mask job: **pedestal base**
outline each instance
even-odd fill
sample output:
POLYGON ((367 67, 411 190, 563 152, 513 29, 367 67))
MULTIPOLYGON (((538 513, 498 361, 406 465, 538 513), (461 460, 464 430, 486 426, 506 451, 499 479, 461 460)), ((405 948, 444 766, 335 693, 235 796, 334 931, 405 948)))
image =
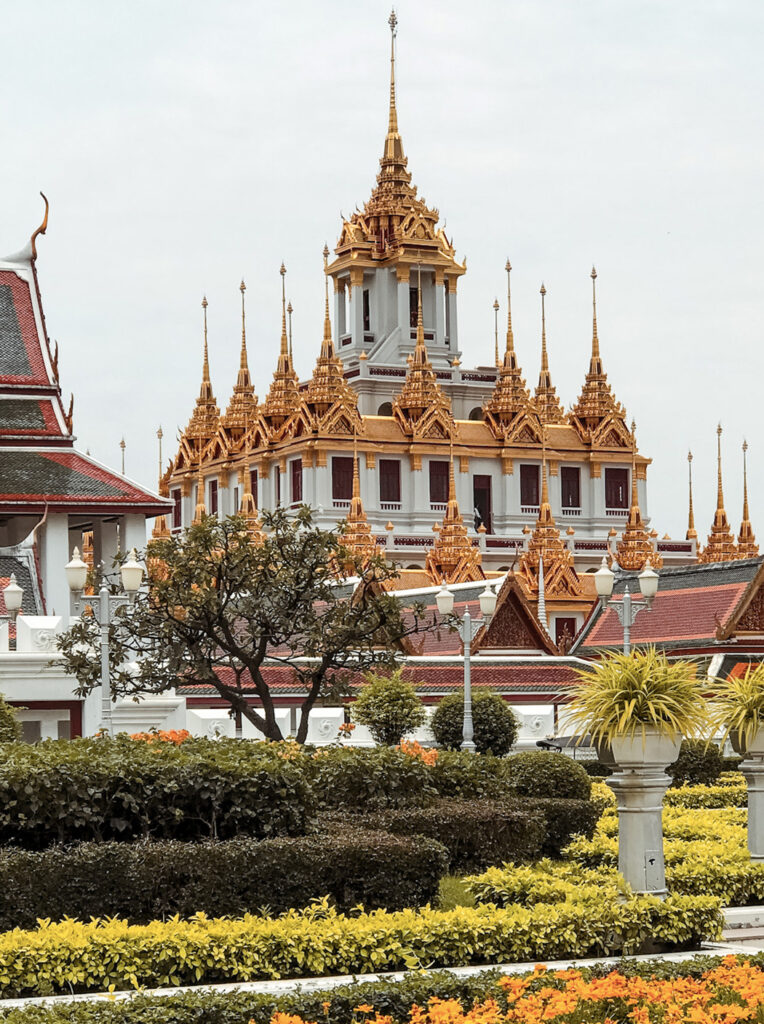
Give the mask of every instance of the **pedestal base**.
POLYGON ((764 861, 764 754, 749 752, 739 767, 746 779, 748 790, 748 848, 752 861, 764 861))
POLYGON ((619 820, 619 870, 635 893, 647 893, 661 897, 666 895, 662 823, 663 796, 671 780, 660 767, 650 766, 620 771, 606 780, 616 797, 619 820))

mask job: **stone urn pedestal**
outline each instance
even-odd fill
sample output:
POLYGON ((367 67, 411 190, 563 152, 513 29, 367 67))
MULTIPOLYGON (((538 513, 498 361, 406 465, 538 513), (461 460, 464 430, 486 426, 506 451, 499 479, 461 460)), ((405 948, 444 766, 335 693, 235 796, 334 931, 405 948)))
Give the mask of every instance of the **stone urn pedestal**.
POLYGON ((671 781, 665 770, 679 755, 681 739, 673 740, 648 729, 644 735, 640 731, 632 738, 614 739, 609 745, 616 772, 606 780, 615 794, 619 819, 619 870, 635 893, 647 893, 661 897, 666 895, 662 821, 663 797, 671 781))
POLYGON ((751 860, 764 862, 764 728, 760 728, 750 744, 746 747, 741 736, 737 732, 730 733, 730 739, 736 752, 745 757, 739 767, 746 780, 748 792, 748 847, 751 860))

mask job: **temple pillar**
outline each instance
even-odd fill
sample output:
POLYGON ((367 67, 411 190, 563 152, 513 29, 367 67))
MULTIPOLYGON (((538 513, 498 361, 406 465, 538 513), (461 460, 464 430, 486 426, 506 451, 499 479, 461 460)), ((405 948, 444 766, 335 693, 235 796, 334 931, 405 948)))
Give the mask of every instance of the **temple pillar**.
POLYGON ((441 268, 437 268, 435 272, 435 338, 436 344, 442 345, 446 345, 445 312, 445 282, 444 273, 441 268))
POLYGON ((123 553, 128 554, 133 547, 140 554, 145 549, 147 540, 146 533, 146 521, 144 516, 140 514, 131 514, 123 516, 120 525, 120 546, 123 553))
POLYGON ((397 319, 401 334, 401 339, 404 344, 410 342, 410 307, 409 284, 409 268, 406 266, 400 266, 396 269, 397 291, 397 319))
POLYGON ((446 308, 446 317, 447 331, 449 347, 456 352, 458 348, 457 304, 457 294, 456 296, 457 280, 454 276, 447 279, 448 286, 446 308))
POLYGON ((341 337, 347 333, 346 320, 346 302, 345 281, 337 278, 334 279, 335 295, 335 321, 337 338, 338 342, 341 337))
POLYGON ((69 547, 69 533, 68 514, 49 514, 46 522, 39 535, 39 550, 41 577, 44 582, 46 614, 51 615, 56 614, 68 617, 70 606, 70 593, 64 569, 71 558, 71 551, 69 547))
POLYGON ((364 334, 363 325, 363 267, 352 267, 350 273, 350 329, 353 346, 362 347, 364 334))

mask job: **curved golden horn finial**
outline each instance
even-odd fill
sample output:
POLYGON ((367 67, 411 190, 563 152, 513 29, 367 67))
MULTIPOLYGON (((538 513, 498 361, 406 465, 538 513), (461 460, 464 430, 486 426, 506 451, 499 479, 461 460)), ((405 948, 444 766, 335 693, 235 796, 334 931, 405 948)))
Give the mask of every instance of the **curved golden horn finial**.
POLYGON ((46 233, 48 221, 49 209, 49 203, 44 193, 40 192, 45 204, 45 211, 43 220, 41 224, 34 232, 31 237, 32 260, 36 260, 37 255, 36 242, 38 235, 46 233))

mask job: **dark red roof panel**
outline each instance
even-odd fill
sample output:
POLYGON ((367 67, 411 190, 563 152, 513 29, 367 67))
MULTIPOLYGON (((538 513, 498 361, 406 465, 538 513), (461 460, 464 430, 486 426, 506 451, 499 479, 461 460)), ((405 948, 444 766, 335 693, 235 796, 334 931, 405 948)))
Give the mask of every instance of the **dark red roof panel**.
POLYGON ((33 309, 29 283, 10 270, 0 270, 0 384, 49 385, 50 381, 47 374, 33 309))

